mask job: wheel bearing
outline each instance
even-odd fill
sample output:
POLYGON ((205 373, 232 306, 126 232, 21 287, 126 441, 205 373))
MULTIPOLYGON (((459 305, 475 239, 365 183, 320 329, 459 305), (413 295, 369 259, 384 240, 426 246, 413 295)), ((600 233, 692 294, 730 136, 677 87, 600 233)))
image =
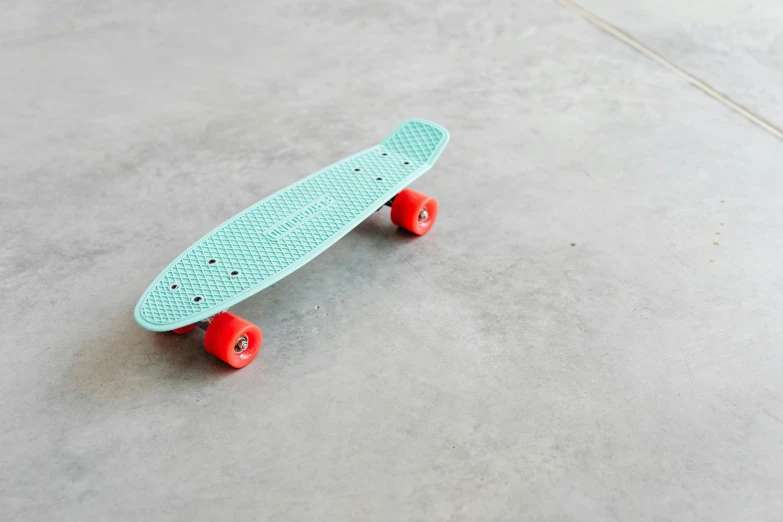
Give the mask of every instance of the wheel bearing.
POLYGON ((249 344, 248 339, 246 335, 242 335, 237 341, 234 349, 235 353, 241 353, 249 348, 249 344))

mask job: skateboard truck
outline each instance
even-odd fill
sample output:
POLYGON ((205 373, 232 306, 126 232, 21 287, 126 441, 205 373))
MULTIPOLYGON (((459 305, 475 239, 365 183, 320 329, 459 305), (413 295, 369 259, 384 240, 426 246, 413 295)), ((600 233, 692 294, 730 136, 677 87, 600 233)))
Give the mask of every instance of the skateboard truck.
POLYGON ((380 211, 383 207, 384 206, 392 207, 394 201, 396 197, 396 195, 389 200, 382 206, 377 209, 376 212, 380 211))
POLYGON ((215 316, 211 316, 201 321, 194 323, 196 327, 197 327, 205 331, 206 331, 215 316))

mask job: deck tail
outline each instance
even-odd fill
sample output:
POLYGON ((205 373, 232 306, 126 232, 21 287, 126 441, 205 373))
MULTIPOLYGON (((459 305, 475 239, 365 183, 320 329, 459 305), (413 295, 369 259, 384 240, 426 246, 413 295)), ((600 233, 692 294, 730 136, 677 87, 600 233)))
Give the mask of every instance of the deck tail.
POLYGON ((382 146, 392 151, 400 154, 410 159, 413 163, 433 165, 438 158, 448 142, 450 134, 444 128, 434 123, 424 120, 417 119, 404 122, 383 141, 382 146))

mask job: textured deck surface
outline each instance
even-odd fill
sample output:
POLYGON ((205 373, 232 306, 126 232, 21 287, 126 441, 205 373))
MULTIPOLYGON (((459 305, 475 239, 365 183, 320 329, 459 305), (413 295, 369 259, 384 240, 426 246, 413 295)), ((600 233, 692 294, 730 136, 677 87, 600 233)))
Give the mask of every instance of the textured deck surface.
POLYGON ((217 313, 258 292, 296 270, 327 248, 432 166, 448 141, 448 133, 441 127, 428 121, 412 120, 401 125, 381 144, 330 166, 264 199, 223 224, 189 248, 161 273, 140 299, 135 312, 137 322, 151 330, 166 331, 199 321, 217 313))

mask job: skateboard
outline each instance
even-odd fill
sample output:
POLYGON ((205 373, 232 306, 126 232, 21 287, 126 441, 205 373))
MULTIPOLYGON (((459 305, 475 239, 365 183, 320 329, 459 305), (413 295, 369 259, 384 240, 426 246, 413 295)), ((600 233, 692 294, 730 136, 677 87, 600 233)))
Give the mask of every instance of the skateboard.
POLYGON ((262 333, 259 327, 226 310, 289 275, 316 257, 384 205, 391 207, 391 222, 417 235, 427 234, 438 216, 437 200, 405 187, 433 166, 449 140, 449 133, 442 127, 427 120, 406 120, 379 144, 331 165, 266 197, 222 224, 197 241, 168 265, 148 287, 135 306, 134 319, 146 330, 184 334, 198 327, 205 329, 204 342, 206 351, 235 368, 245 367, 257 356, 262 343, 262 333))

